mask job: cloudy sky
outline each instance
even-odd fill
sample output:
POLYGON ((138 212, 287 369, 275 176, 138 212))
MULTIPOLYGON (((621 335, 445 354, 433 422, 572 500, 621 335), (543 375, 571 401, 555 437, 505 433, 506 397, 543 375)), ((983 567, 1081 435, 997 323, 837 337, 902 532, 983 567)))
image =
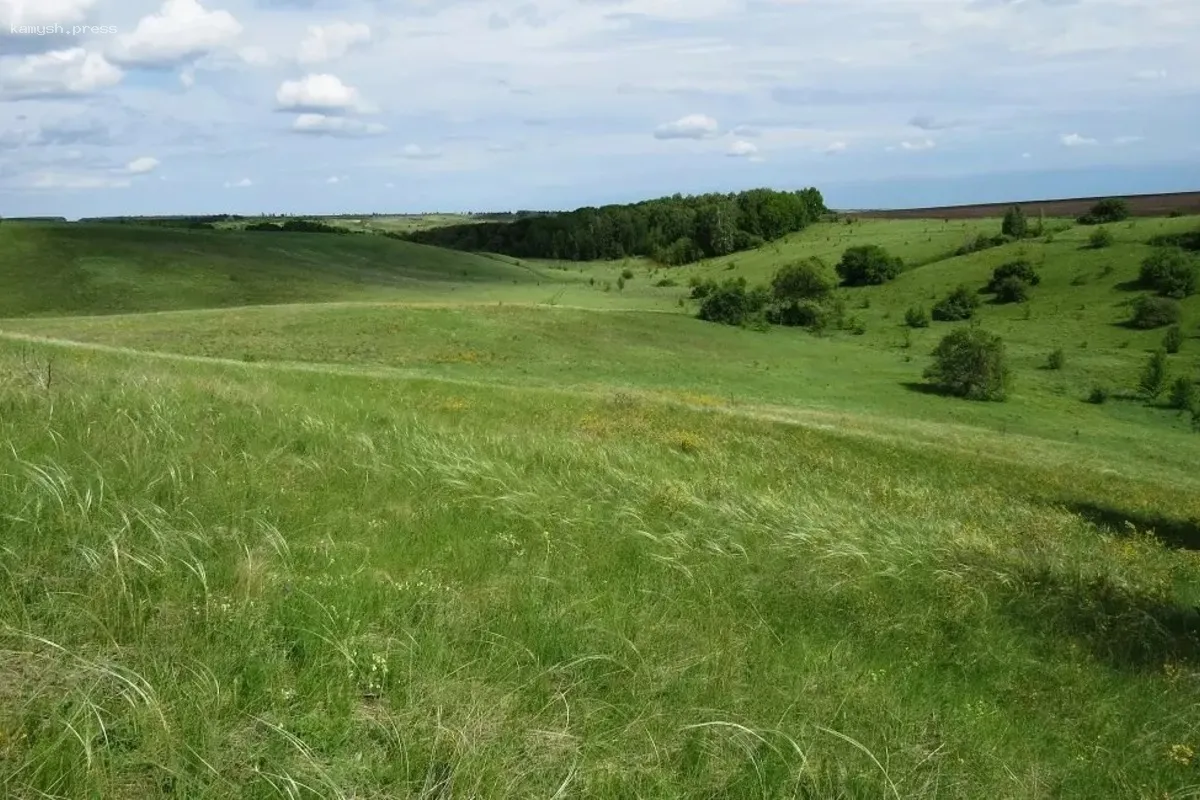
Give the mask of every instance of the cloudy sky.
POLYGON ((0 215, 57 214, 428 211, 574 207, 682 192, 817 185, 836 208, 887 207, 1125 192, 1200 189, 1200 2, 1193 0, 432 0, 0 0, 0 215))

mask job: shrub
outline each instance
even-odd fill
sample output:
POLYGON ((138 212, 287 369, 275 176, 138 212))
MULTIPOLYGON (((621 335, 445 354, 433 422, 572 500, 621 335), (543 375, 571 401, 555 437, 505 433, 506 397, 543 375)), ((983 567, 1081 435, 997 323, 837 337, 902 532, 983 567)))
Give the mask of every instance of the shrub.
POLYGON ((972 240, 965 243, 955 251, 955 255, 967 255, 973 253, 1000 246, 1011 242, 1011 238, 1003 234, 993 236, 989 236, 985 234, 979 234, 972 240))
POLYGON ((822 301, 830 295, 834 287, 833 279, 828 275, 826 265, 817 258, 790 264, 783 267, 773 277, 771 286, 774 299, 780 303, 788 303, 806 300, 822 301))
POLYGON ((626 283, 626 279, 622 276, 617 278, 617 284, 618 290, 622 291, 625 287, 626 283))
POLYGON ((1098 227, 1089 237, 1089 246, 1093 249, 1103 249, 1112 245, 1114 240, 1113 236, 1107 228, 1103 227, 1098 227))
POLYGON ((670 278, 663 278, 655 283, 655 287, 674 287, 678 285, 676 281, 670 278))
POLYGON ((1010 385, 1011 374, 1005 363, 1005 349, 1000 337, 974 327, 956 329, 942 339, 933 352, 934 361, 924 373, 924 377, 949 394, 975 400, 1004 400, 1010 385))
POLYGON ((1177 354, 1180 350, 1184 341, 1184 335, 1179 325, 1172 325, 1166 332, 1163 341, 1163 348, 1170 354, 1177 354))
POLYGON ((1143 296, 1134 305, 1133 316, 1130 321, 1131 326, 1140 329, 1151 329, 1179 323, 1181 318, 1181 310, 1177 301, 1165 297, 1143 296))
POLYGON ((1106 403, 1111 393, 1107 387, 1095 386, 1091 391, 1088 398, 1088 402, 1099 405, 1106 403))
POLYGON ((995 293, 1002 282, 1010 278, 1015 278, 1031 286, 1037 286, 1040 282, 1040 276, 1036 271, 1032 263, 1025 259, 1018 260, 1006 263, 994 269, 992 277, 986 288, 988 292, 995 293))
POLYGON ((928 313, 923 306, 916 306, 908 309, 905 315, 905 324, 910 328, 926 328, 930 326, 930 318, 928 313))
POLYGON ((973 316, 980 303, 977 295, 965 285, 961 285, 933 306, 932 313, 933 320, 944 321, 959 321, 969 319, 973 316))
POLYGON ((1025 238, 1028 233, 1028 222, 1023 210, 1020 206, 1013 206, 1008 211, 1003 218, 1002 227, 1002 235, 1016 239, 1025 238))
POLYGON ((1200 397, 1195 382, 1188 378, 1181 376, 1172 384, 1169 402, 1171 408, 1182 410, 1192 410, 1200 407, 1197 401, 1200 397))
POLYGON ((711 279, 703 279, 693 276, 689 282, 691 289, 690 297, 693 299, 704 299, 717 289, 717 283, 711 279))
POLYGON ((1060 347, 1048 355, 1046 364, 1046 368, 1050 370, 1062 370, 1065 365, 1065 353, 1060 347))
POLYGON ((853 317, 846 324, 847 329, 854 335, 860 336, 865 334, 867 330, 865 321, 858 317, 853 317))
POLYGON ((1009 276, 1001 281, 994 289, 996 302, 1001 304, 1016 303, 1023 303, 1029 300, 1029 285, 1016 276, 1009 276))
POLYGON ((847 286, 856 286, 881 284, 898 276, 903 268, 903 262, 899 257, 893 256, 879 245, 865 245, 847 248, 836 267, 837 274, 847 286))
POLYGON ((634 278, 634 273, 630 268, 625 268, 621 273, 621 278, 628 280, 634 278))
POLYGON ((1128 204, 1124 200, 1117 198, 1110 198, 1100 201, 1093 206, 1088 213, 1080 217, 1078 221, 1082 224, 1102 224, 1119 222, 1128 218, 1130 214, 1128 204))
POLYGON ((1148 400, 1152 401, 1159 397, 1166 388, 1168 383, 1168 368, 1166 352, 1160 349, 1153 353, 1144 368, 1139 381, 1139 390, 1148 400))
POLYGON ((766 290, 759 287, 748 289, 744 278, 730 279, 716 287, 705 296, 697 315, 702 320, 730 325, 741 326, 752 324, 761 316, 769 300, 769 296, 766 290))
POLYGON ((1158 249, 1143 261, 1139 274, 1139 284, 1145 288, 1153 289, 1163 296, 1177 298, 1187 297, 1195 293, 1197 288, 1197 268, 1185 252, 1178 248, 1164 247, 1158 249))

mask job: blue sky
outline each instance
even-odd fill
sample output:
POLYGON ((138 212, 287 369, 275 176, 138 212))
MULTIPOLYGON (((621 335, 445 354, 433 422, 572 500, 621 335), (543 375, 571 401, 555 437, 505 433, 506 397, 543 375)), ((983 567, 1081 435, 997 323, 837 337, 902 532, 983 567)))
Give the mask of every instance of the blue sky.
POLYGON ((0 0, 0 216, 183 213, 356 213, 567 208, 683 192, 817 186, 835 208, 898 207, 1045 197, 1200 189, 1200 1, 1181 0, 490 0, 0 0))

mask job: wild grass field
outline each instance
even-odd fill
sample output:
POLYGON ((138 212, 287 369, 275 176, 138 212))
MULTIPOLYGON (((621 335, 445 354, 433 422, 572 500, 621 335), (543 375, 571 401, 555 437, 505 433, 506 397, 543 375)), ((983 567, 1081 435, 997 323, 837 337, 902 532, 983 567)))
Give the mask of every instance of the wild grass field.
MULTIPOLYGON (((777 245, 702 265, 658 270, 642 263, 548 264, 452 253, 376 237, 0 224, 0 708, 0 790, 8 797, 440 797, 1182 798, 1200 796, 1200 442, 1180 413, 1119 397, 1101 406, 1083 400, 1097 382, 1130 391, 1162 332, 1122 328, 1149 236, 1196 226, 1188 218, 1117 225, 1112 248, 1086 250, 1086 228, 961 257, 937 259, 999 221, 876 221, 816 226, 777 245), (844 291, 865 333, 744 330, 698 321, 686 296, 690 276, 766 278, 783 262, 876 241, 920 264, 885 286, 844 291), (903 311, 965 282, 975 286, 1023 248, 1044 276, 1026 307, 983 306, 981 324, 1007 341, 1017 381, 1006 403, 958 401, 920 390, 921 372, 948 322, 904 336, 903 311), (1067 352, 1063 370, 1040 369, 1053 348, 1067 352)), ((1200 375, 1195 297, 1184 301, 1186 343, 1169 361, 1173 375, 1200 375)))

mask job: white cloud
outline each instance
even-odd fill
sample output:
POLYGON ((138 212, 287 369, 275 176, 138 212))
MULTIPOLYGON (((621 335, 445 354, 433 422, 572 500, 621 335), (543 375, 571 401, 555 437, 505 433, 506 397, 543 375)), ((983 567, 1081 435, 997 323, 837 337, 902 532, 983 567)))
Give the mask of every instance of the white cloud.
POLYGON ((1139 70, 1132 75, 1133 79, 1139 81, 1154 81, 1166 79, 1167 75, 1166 70, 1155 70, 1139 70))
POLYGON ((103 55, 80 48, 72 48, 31 55, 18 59, 0 59, 0 93, 26 97, 42 95, 85 94, 116 85, 123 77, 122 71, 107 61, 103 55))
POLYGON ((321 63, 341 58, 356 45, 371 41, 371 28, 365 24, 338 21, 325 26, 309 26, 307 36, 300 44, 297 59, 301 64, 312 64, 321 63))
POLYGON ((42 26, 65 25, 79 23, 86 19, 90 10, 97 0, 38 0, 34 3, 29 0, 0 0, 0 27, 9 29, 24 26, 42 26))
POLYGON ((905 141, 900 144, 900 149, 907 151, 923 151, 932 149, 937 145, 930 137, 915 141, 905 141))
POLYGON ((755 157, 758 153, 758 147, 752 143, 741 140, 736 140, 731 143, 727 151, 726 155, 731 157, 748 158, 755 157))
POLYGON ((1114 144, 1123 145, 1136 143, 1144 141, 1144 137, 1136 135, 1128 135, 1126 136, 1119 136, 1114 139, 1114 144))
POLYGON ((325 114, 334 113, 343 113, 366 109, 357 89, 347 86, 337 77, 331 74, 310 74, 299 80, 282 82, 276 94, 276 101, 281 109, 325 114))
POLYGON ((120 37, 110 56, 118 63, 147 66, 165 66, 189 61, 230 45, 242 32, 242 26, 228 11, 220 10, 208 11, 196 0, 166 0, 158 13, 144 17, 140 20, 132 33, 120 37))
POLYGON ((1099 144, 1096 139, 1083 136, 1077 133, 1061 134, 1060 139, 1061 144, 1068 147, 1087 146, 1099 144))
POLYGON ((130 187, 131 181, 127 178, 55 172, 44 172, 33 175, 33 179, 28 185, 33 189, 56 190, 103 189, 130 187))
POLYGON ((411 160, 430 160, 439 158, 443 155, 439 149, 427 149, 415 144, 408 144, 403 149, 401 153, 403 158, 411 160))
POLYGON ((835 141, 829 145, 824 149, 824 153, 828 155, 835 155, 846 151, 847 147, 846 143, 842 141, 835 141))
POLYGON ((306 113, 298 116, 293 122, 292 129, 296 133, 342 137, 352 137, 377 135, 386 131, 386 127, 378 123, 365 123, 356 119, 313 113, 306 113))
POLYGON ((130 162, 126 168, 131 174, 144 174, 154 171, 160 164, 157 158, 150 157, 140 157, 130 162))
POLYGON ((340 183, 342 179, 338 176, 330 176, 326 181, 327 184, 335 184, 340 183))
POLYGON ((243 178, 237 181, 227 182, 224 184, 225 188, 244 188, 252 186, 253 182, 248 178, 243 178))
POLYGON ((671 139, 698 139, 709 138, 718 134, 719 123, 711 117, 701 114, 691 114, 674 121, 660 125, 654 131, 655 138, 664 140, 671 139))

